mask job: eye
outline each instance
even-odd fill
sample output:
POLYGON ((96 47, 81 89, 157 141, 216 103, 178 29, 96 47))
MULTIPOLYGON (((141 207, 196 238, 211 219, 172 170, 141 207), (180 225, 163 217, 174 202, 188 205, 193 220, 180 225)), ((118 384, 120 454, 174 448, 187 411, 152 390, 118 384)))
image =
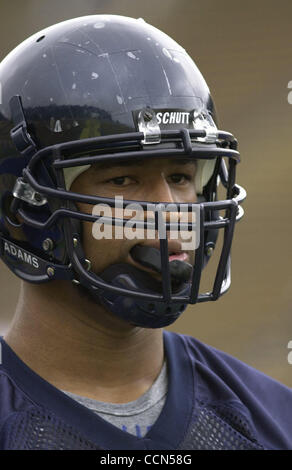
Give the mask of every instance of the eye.
POLYGON ((170 176, 171 180, 172 183, 177 184, 181 184, 179 185, 185 184, 190 181, 191 181, 192 177, 190 175, 186 174, 177 173, 170 176))
POLYGON ((118 186, 125 186, 131 183, 133 179, 127 176, 120 176, 111 179, 106 182, 111 183, 118 186))

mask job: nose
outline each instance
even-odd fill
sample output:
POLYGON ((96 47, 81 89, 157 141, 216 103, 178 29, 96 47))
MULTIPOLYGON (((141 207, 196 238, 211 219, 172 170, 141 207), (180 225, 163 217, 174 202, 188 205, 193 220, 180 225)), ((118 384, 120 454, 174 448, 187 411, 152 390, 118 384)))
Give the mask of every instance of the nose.
MULTIPOLYGON (((171 215, 169 211, 163 212, 162 218, 166 222, 176 221, 175 220, 179 221, 180 217, 177 206, 176 207, 176 202, 181 202, 176 199, 172 189, 162 174, 158 175, 155 175, 152 180, 150 185, 150 189, 146 195, 145 193, 145 201, 150 201, 157 204, 164 203, 165 207, 169 206, 169 204, 173 204, 171 215)), ((154 220, 154 213, 152 209, 144 212, 144 220, 154 220)), ((169 234, 167 236, 169 239, 169 234)))
POLYGON ((163 176, 164 175, 158 175, 160 176, 156 176, 151 180, 150 181, 148 194, 145 194, 145 200, 159 203, 160 202, 174 203, 175 199, 173 194, 169 185, 163 176))

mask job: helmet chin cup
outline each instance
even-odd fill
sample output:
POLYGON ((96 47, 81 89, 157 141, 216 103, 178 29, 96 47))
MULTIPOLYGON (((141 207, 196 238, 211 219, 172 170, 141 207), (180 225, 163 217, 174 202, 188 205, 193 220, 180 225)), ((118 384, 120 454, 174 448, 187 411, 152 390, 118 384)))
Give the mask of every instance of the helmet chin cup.
MULTIPOLYGON (((171 324, 181 315, 188 305, 182 302, 165 304, 167 303, 152 300, 150 301, 138 299, 133 297, 110 292, 103 292, 101 297, 99 293, 95 294, 100 298, 101 303, 120 318, 136 326, 151 328, 160 328, 171 324)), ((110 265, 100 276, 105 281, 110 282, 113 286, 138 292, 144 291, 147 294, 162 293, 162 284, 153 278, 150 274, 146 273, 127 263, 110 265)), ((175 295, 188 296, 190 291, 190 284, 183 282, 175 290, 175 295)), ((90 292, 94 294, 95 290, 93 288, 90 292)))

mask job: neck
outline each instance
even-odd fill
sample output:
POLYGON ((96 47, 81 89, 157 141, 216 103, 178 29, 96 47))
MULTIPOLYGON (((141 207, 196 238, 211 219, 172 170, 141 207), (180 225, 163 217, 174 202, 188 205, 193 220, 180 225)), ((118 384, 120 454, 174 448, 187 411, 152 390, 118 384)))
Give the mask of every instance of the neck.
POLYGON ((27 283, 22 283, 19 299, 12 326, 5 337, 5 341, 26 364, 39 375, 59 389, 102 401, 116 403, 122 403, 135 400, 148 390, 159 374, 164 360, 163 339, 163 329, 147 329, 133 326, 121 320, 93 301, 88 297, 81 294, 78 288, 64 281, 34 286, 27 283))

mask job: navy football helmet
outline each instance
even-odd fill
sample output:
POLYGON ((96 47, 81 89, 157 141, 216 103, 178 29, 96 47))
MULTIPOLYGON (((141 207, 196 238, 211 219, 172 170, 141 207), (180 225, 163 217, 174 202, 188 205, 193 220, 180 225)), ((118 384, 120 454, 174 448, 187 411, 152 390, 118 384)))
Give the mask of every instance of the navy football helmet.
MULTIPOLYGON (((141 20, 111 15, 93 15, 62 22, 37 33, 18 46, 0 63, 0 194, 1 204, 0 235, 1 257, 10 269, 23 280, 34 283, 65 280, 84 287, 95 300, 125 320, 138 326, 154 328, 169 325, 184 311, 187 305, 218 299, 230 287, 230 253, 235 223, 244 214, 240 204, 245 199, 246 191, 235 182, 235 172, 239 157, 236 140, 231 133, 219 130, 214 104, 208 87, 198 68, 183 48, 165 34, 141 20), (136 243, 132 255, 142 269, 124 263, 109 266, 102 272, 94 272, 85 256, 82 237, 82 221, 97 223, 100 217, 77 210, 76 203, 115 205, 115 200, 98 195, 78 194, 70 189, 73 181, 95 163, 164 157, 196 160, 197 165, 196 182, 198 201, 178 204, 178 208, 187 212, 196 211, 199 241, 192 266, 183 261, 169 259, 168 237, 159 236, 160 249, 136 243), (213 287, 210 292, 200 292, 201 273, 214 250, 220 228, 224 235, 213 287), (162 275, 160 282, 141 267, 146 265, 162 275), (24 237, 14 237, 12 228, 21 227, 24 237), (219 184, 224 190, 225 198, 218 200, 219 184)), ((157 232, 164 201, 151 201, 154 205, 154 221, 151 225, 157 232)), ((149 201, 125 201, 121 204, 139 203, 146 212, 149 201)), ((195 225, 187 220, 182 229, 192 231, 195 225)), ((172 224, 164 219, 166 233, 171 234, 172 224)), ((114 218, 111 223, 123 225, 128 221, 114 218)), ((150 221, 141 221, 145 230, 150 221)))

